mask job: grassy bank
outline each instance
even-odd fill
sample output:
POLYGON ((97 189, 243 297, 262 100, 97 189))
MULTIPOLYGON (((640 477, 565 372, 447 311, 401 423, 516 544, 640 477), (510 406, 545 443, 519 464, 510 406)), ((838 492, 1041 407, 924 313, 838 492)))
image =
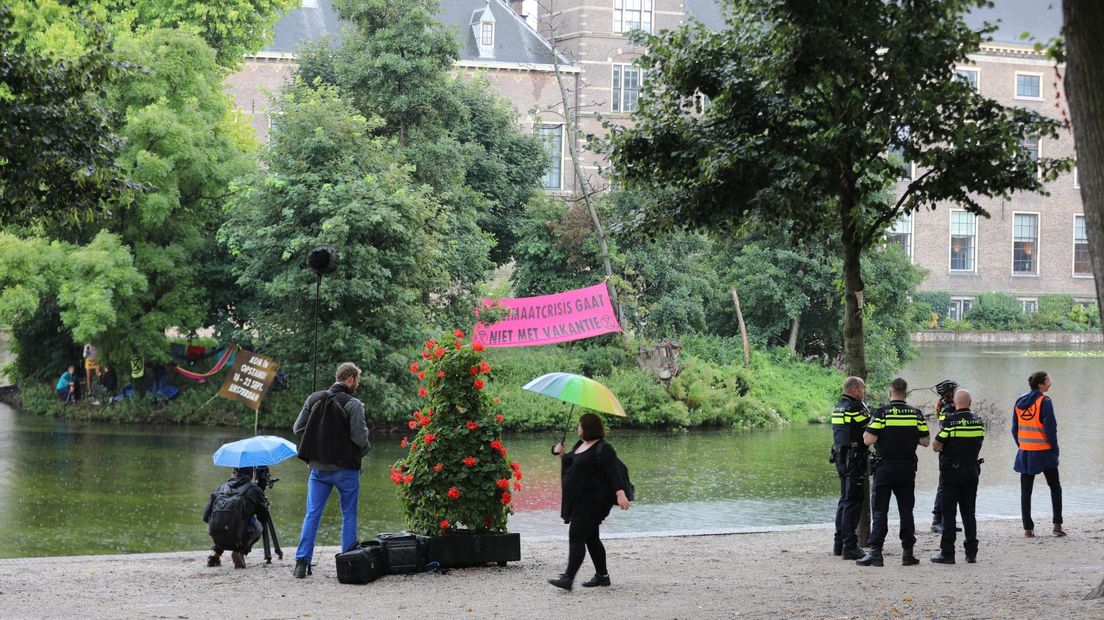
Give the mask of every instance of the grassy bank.
MULTIPOLYGON (((550 371, 572 372, 589 376, 608 386, 619 398, 630 417, 609 419, 611 426, 642 428, 668 428, 719 427, 745 429, 778 427, 794 422, 823 421, 842 379, 840 372, 800 361, 783 349, 753 352, 751 366, 742 365, 742 354, 732 341, 692 338, 683 339, 682 372, 666 386, 638 368, 633 351, 617 346, 516 348, 487 351, 493 374, 487 390, 502 400, 499 410, 508 430, 531 431, 562 427, 569 405, 520 389, 528 380, 550 371)), ((59 403, 50 385, 32 385, 21 390, 22 410, 35 414, 75 419, 131 423, 165 423, 203 425, 252 426, 254 413, 240 404, 215 397, 222 377, 203 385, 174 376, 181 393, 168 403, 139 398, 108 404, 93 404, 90 399, 71 406, 59 403)), ((260 413, 260 425, 266 428, 290 428, 308 391, 293 384, 291 390, 267 395, 260 413)), ((369 423, 376 431, 400 428, 409 412, 383 412, 373 409, 371 394, 359 394, 367 405, 369 423)))

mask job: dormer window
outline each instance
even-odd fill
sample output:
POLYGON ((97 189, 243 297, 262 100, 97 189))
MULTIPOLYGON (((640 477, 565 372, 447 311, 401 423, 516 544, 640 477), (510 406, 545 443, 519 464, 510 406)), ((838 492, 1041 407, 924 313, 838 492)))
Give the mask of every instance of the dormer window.
POLYGON ((490 0, 485 0, 485 4, 484 8, 474 11, 471 17, 470 23, 472 30, 479 52, 479 57, 490 58, 494 58, 495 34, 495 29, 496 21, 490 7, 490 0))

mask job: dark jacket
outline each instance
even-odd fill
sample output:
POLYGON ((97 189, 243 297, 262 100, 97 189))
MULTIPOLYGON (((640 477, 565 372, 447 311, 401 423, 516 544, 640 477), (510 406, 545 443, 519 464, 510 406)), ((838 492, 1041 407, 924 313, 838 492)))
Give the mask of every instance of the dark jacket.
POLYGON ((831 418, 833 430, 834 442, 836 446, 847 446, 853 443, 858 443, 861 450, 863 445, 863 434, 870 419, 869 409, 863 401, 855 399, 849 395, 843 394, 835 406, 831 418))
POLYGON ((618 458, 615 449, 603 439, 598 441, 584 452, 576 454, 576 450, 582 445, 582 441, 577 442, 561 459, 561 473, 562 493, 561 516, 567 524, 577 520, 587 520, 599 524, 608 515, 612 507, 616 502, 616 491, 625 489, 626 485, 617 466, 618 458))
MULTIPOLYGON (((1059 463, 1059 450, 1057 434, 1057 426, 1052 402, 1049 397, 1044 396, 1040 408, 1040 420, 1047 436, 1047 441, 1053 447, 1049 450, 1033 451, 1018 450, 1015 458, 1014 467, 1015 471, 1022 474, 1036 475, 1050 469, 1057 468, 1059 463)), ((1026 409, 1043 393, 1034 390, 1019 397, 1015 406, 1026 409)), ((1013 410, 1011 431, 1014 441, 1018 441, 1019 419, 1013 410)))
POLYGON ((977 478, 978 472, 978 458, 984 439, 985 430, 983 421, 969 409, 959 409, 947 417, 935 440, 943 446, 939 456, 940 472, 955 472, 960 475, 977 478))
POLYGON ((294 433, 302 435, 298 449, 298 457, 309 463, 312 469, 323 471, 343 469, 361 470, 361 460, 370 447, 364 415, 364 404, 354 397, 349 389, 341 383, 335 383, 329 389, 311 394, 307 399, 293 427, 294 433), (322 402, 329 397, 329 403, 322 402))
POLYGON ((247 516, 254 516, 261 522, 268 521, 270 517, 266 497, 261 489, 248 477, 235 477, 230 479, 211 494, 203 514, 203 522, 209 522, 216 497, 222 494, 233 492, 243 495, 247 506, 246 511, 247 516))

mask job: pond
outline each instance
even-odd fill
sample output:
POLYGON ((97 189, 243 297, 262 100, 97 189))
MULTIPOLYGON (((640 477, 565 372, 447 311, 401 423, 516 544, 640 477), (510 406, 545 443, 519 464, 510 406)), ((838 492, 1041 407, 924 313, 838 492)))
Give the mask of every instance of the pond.
MULTIPOLYGON (((206 548, 209 543, 200 515, 209 494, 229 473, 211 464, 211 454, 223 443, 244 437, 244 430, 75 423, 19 414, 0 404, 0 557, 146 552, 206 548)), ((827 425, 803 425, 782 430, 745 433, 710 431, 682 433, 617 431, 611 438, 631 472, 639 499, 629 512, 612 514, 603 530, 618 533, 720 531, 832 522, 839 480, 825 458, 831 439, 827 425)), ((1025 388, 1027 374, 1040 367, 1051 373, 1062 444, 1062 473, 1068 522, 1077 512, 1104 510, 1104 489, 1098 482, 1104 458, 1099 446, 1104 430, 1104 359, 1098 349, 1035 349, 1032 357, 1011 346, 924 346, 920 358, 901 373, 915 387, 926 387, 951 376, 970 389, 977 400, 992 402, 1004 412, 1025 388)), ((545 433, 506 436, 510 455, 525 468, 524 490, 515 494, 516 511, 509 528, 528 537, 565 536, 566 528, 559 519, 558 461, 547 452, 558 436, 545 433)), ((360 538, 402 528, 401 513, 387 467, 403 454, 396 437, 377 437, 363 470, 360 509, 360 538)), ((1007 425, 991 428, 982 453, 986 460, 978 502, 979 515, 1018 516, 1018 477, 1010 468, 1015 451, 1007 425)), ((307 467, 294 458, 272 468, 279 481, 269 493, 277 531, 286 554, 292 554, 303 513, 307 467)), ((922 450, 917 483, 917 521, 925 525, 937 480, 934 454, 922 450)), ((336 551, 340 519, 335 501, 330 501, 319 536, 319 556, 336 551)), ((1050 515, 1045 491, 1037 498, 1036 519, 1050 515)), ((935 395, 920 389, 910 401, 930 407, 935 395)))

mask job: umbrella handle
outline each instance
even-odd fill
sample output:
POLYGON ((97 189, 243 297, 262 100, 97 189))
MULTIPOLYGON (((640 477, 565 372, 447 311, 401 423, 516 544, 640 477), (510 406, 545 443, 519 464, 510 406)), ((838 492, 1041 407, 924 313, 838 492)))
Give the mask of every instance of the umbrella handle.
POLYGON ((565 443, 567 430, 567 425, 569 425, 573 414, 575 404, 572 404, 564 426, 565 426, 561 439, 560 444, 563 445, 564 450, 566 451, 566 447, 565 443))

